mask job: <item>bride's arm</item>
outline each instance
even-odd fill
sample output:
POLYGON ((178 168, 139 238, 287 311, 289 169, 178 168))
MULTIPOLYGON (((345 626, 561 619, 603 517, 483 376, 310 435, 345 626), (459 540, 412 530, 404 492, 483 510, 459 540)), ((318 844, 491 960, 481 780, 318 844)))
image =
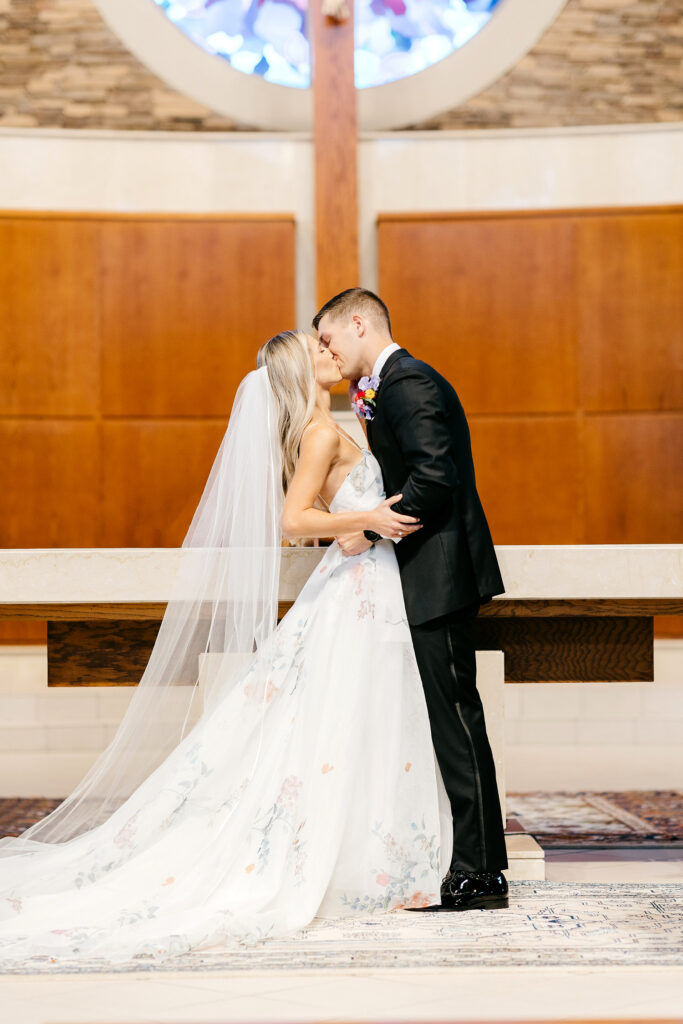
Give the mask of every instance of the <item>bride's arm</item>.
POLYGON ((398 501, 397 495, 371 510, 330 513, 314 507, 314 502, 324 484, 338 448, 338 436, 335 430, 322 426, 306 431, 301 442, 298 462, 285 499, 282 518, 283 536, 288 537, 327 537, 358 532, 369 528, 388 536, 400 528, 404 534, 413 532, 418 521, 415 517, 393 513, 388 501, 398 501))

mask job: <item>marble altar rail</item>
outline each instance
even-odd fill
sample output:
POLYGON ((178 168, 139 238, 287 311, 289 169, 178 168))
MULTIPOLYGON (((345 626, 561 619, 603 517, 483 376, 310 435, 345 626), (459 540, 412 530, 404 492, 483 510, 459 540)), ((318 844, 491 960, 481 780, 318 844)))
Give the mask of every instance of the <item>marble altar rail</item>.
MULTIPOLYGON (((653 680, 653 615, 683 613, 683 545, 501 545, 496 547, 507 592, 482 607, 476 624, 478 650, 502 650, 505 655, 505 678, 507 682, 646 681, 653 680)), ((180 566, 181 549, 6 549, 0 553, 0 617, 48 620, 48 681, 50 686, 127 685, 136 682, 144 667, 180 566)), ((283 548, 280 584, 280 613, 284 615, 324 552, 324 548, 283 548)))

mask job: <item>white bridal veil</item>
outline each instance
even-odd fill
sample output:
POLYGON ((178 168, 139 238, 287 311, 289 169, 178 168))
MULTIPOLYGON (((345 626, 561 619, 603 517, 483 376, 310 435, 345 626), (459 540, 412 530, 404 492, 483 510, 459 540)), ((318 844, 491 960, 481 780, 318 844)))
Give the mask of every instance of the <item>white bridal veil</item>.
MULTIPOLYGON (((43 844, 65 843, 103 823, 166 758, 213 703, 240 679, 245 661, 263 644, 276 626, 281 549, 281 517, 283 498, 280 449, 275 399, 265 366, 246 374, 237 391, 230 419, 202 495, 181 548, 177 574, 149 660, 115 736, 79 784, 58 807, 19 836, 0 839, 0 857, 36 850, 43 844)), ((267 705, 265 686, 262 713, 267 705)))

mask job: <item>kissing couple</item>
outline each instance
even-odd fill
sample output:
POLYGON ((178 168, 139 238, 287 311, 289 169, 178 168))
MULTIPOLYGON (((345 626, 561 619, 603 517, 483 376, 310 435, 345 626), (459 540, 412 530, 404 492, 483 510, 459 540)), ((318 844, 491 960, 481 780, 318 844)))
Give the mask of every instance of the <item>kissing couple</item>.
POLYGON ((473 626, 480 605, 505 591, 488 525, 477 491, 467 421, 456 391, 436 370, 393 342, 388 307, 368 289, 352 288, 327 301, 312 321, 318 335, 289 330, 267 340, 237 391, 230 420, 181 551, 181 565, 148 664, 113 740, 70 796, 19 837, 0 839, 0 962, 30 964, 33 957, 122 961, 143 956, 161 961, 192 951, 225 949, 295 932, 318 918, 409 910, 457 911, 508 907, 506 846, 494 765, 477 687, 473 626), (334 538, 278 624, 278 594, 288 583, 293 560, 282 538, 334 538), (332 417, 330 389, 346 377, 368 446, 359 447, 332 417))

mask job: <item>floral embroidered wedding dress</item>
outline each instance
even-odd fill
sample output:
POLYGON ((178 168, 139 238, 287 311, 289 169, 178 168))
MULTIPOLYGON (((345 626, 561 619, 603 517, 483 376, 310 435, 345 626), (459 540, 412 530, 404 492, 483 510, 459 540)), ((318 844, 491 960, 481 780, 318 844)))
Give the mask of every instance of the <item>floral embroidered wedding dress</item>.
MULTIPOLYGON (((67 842, 0 859, 0 963, 25 963, 30 957, 126 960, 142 955, 162 960, 192 950, 216 950, 292 932, 321 917, 376 913, 439 902, 440 882, 450 861, 452 837, 450 809, 433 751, 427 710, 406 620, 398 568, 392 542, 384 539, 361 555, 344 557, 335 542, 328 548, 286 616, 246 666, 238 684, 204 714, 176 748, 104 823, 67 842)), ((337 491, 330 511, 373 508, 384 498, 380 468, 373 455, 367 449, 337 491)))

